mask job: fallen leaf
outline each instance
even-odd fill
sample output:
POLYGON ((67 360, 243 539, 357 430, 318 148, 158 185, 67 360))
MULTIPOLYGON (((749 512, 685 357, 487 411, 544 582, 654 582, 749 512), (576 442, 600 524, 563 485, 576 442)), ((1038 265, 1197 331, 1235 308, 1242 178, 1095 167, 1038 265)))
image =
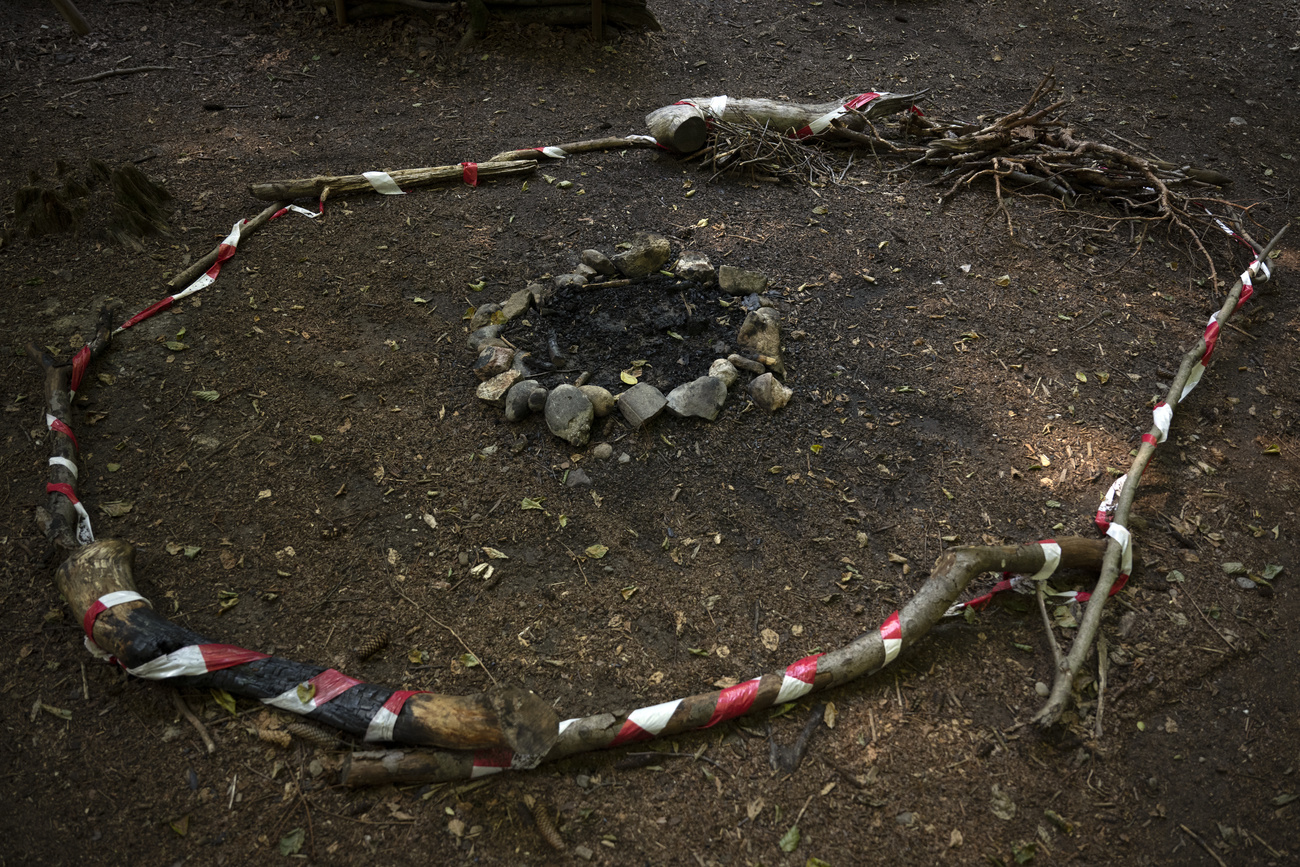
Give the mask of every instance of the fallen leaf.
POLYGON ((585 549, 586 554, 593 559, 601 559, 607 554, 609 549, 603 545, 598 543, 590 546, 585 549))
POLYGON ((168 341, 164 344, 167 349, 176 352, 184 351, 188 348, 186 344, 178 341, 168 341))
POLYGON ((236 706, 234 697, 225 690, 215 688, 210 690, 212 696, 219 706, 226 710, 232 716, 236 716, 236 706))
POLYGON ((539 510, 543 509, 544 498, 530 498, 526 497, 521 500, 520 506, 521 510, 528 510, 532 509, 539 510))
POLYGON ((279 849, 280 855, 286 857, 298 854, 301 849, 306 837, 306 833, 304 829, 300 827, 292 830, 279 841, 279 849))
POLYGON ((187 835, 189 829, 190 815, 186 815, 174 821, 169 822, 169 827, 179 836, 183 837, 187 835))
POLYGON ((104 503, 99 506, 100 510, 106 515, 112 517, 120 517, 132 511, 133 507, 132 503, 124 501, 111 501, 113 502, 104 503))
POLYGON ((762 644, 767 651, 776 651, 779 645, 779 635, 773 630, 769 628, 765 628, 760 632, 760 637, 762 644))
POLYGON ((258 500, 266 499, 271 497, 272 493, 271 489, 263 489, 258 492, 257 497, 258 500))
POLYGON ((481 665, 480 660, 472 653, 467 652, 461 655, 460 660, 461 664, 467 668, 477 667, 481 665))
POLYGON ((992 789, 991 810, 995 816, 1006 821, 1012 820, 1016 814, 1017 808, 1014 802, 997 784, 993 784, 992 789))
POLYGON ((783 852, 790 853, 794 851, 799 845, 801 838, 801 834, 797 825, 792 825, 781 837, 778 844, 783 852))
POLYGON ((639 589, 635 586, 628 586, 620 589, 620 594, 625 601, 629 600, 639 589))
POLYGON ((213 390, 198 390, 191 393, 203 401, 214 402, 218 400, 220 396, 220 392, 213 390))
POLYGON ((485 546, 483 549, 484 553, 491 559, 509 559, 508 555, 497 549, 485 546))

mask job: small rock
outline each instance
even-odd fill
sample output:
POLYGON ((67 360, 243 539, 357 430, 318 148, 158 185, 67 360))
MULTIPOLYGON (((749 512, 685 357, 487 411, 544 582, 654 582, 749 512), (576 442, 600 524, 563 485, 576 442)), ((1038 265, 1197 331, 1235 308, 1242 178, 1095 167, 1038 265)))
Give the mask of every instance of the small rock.
POLYGON ((591 281, 595 277, 599 276, 599 272, 584 263, 581 263, 575 268, 573 273, 577 273, 591 281))
POLYGON ((505 345, 499 336, 503 326, 499 324, 488 325, 472 330, 467 339, 467 346, 477 353, 486 345, 505 345))
POLYGON ((556 289, 560 290, 568 288, 578 288, 586 285, 588 281, 586 277, 577 273, 559 274, 553 278, 553 283, 556 289))
POLYGON ((780 315, 774 308, 761 308, 748 314, 739 331, 737 341, 741 346, 752 349, 760 356, 765 356, 764 362, 780 376, 784 378, 785 371, 780 352, 780 315))
POLYGON ((527 447, 528 441, 527 437, 523 435, 520 435, 513 440, 510 446, 510 450, 513 455, 518 455, 527 447))
POLYGON ((737 354, 732 354, 727 357, 726 361, 730 362, 737 369, 744 370, 757 376, 765 373, 766 369, 762 363, 737 354))
POLYGON ((543 410, 550 391, 540 385, 529 394, 528 408, 533 412, 539 412, 543 410))
POLYGON ((633 242, 630 249, 614 256, 612 260, 617 269, 625 276, 631 278, 643 277, 658 271, 668 261, 671 251, 668 240, 659 235, 642 234, 633 242))
POLYGON ((1255 582, 1248 577, 1244 576, 1237 576, 1235 580, 1239 588, 1246 590, 1254 590, 1256 586, 1255 582))
POLYGON ((705 255, 697 252, 683 252, 679 257, 674 269, 679 276, 702 284, 711 284, 717 280, 717 273, 705 255))
POLYGON ((578 447, 584 446, 588 442, 594 412, 591 402, 577 387, 563 383, 550 392, 545 405, 545 416, 548 427, 554 435, 578 447))
POLYGON ((709 369, 709 376, 715 377, 719 379, 725 384, 728 389, 735 385, 739 377, 738 371, 733 363, 724 358, 719 358, 712 363, 709 369))
POLYGON ((612 456, 613 452, 612 446, 608 443, 599 443, 592 447, 591 454, 593 458, 601 460, 607 460, 612 456))
POLYGON ((639 383, 618 397, 617 403, 624 418, 633 429, 638 429, 658 415, 666 405, 666 397, 656 388, 646 383, 639 383))
POLYGON ((580 255, 582 263, 602 275, 609 277, 615 276, 619 271, 611 260, 601 251, 593 249, 583 250, 580 255))
POLYGON ((624 452, 619 455, 618 462, 621 464, 625 464, 630 463, 631 460, 630 455, 624 452))
POLYGON ((718 270, 717 275, 720 288, 733 295, 746 295, 765 292, 768 287, 768 278, 760 272, 745 270, 728 265, 723 265, 718 270))
POLYGON ((573 850, 574 854, 578 857, 583 860, 589 861, 593 859, 595 853, 589 848, 583 845, 576 845, 573 850))
POLYGON ((1229 121, 1231 125, 1238 126, 1244 126, 1248 125, 1247 119, 1237 116, 1232 116, 1229 121))
POLYGON ((526 417, 533 411, 530 405, 533 393, 540 387, 535 380, 522 380, 517 382, 508 390, 505 400, 505 417, 508 422, 515 422, 526 417))
POLYGON ((616 401, 611 392, 601 386, 587 385, 581 385, 580 389, 592 403, 595 416, 600 419, 606 416, 614 409, 616 401))
POLYGON ((520 373, 521 379, 529 377, 533 375, 527 364, 527 359, 533 354, 525 351, 523 352, 515 352, 513 361, 510 367, 520 373))
POLYGON ((774 412, 785 406, 789 401, 793 393, 791 389, 780 382, 770 373, 764 373, 753 381, 750 386, 751 397, 756 405, 769 412, 774 412))
POLYGON ((489 379, 511 368, 515 353, 510 347, 495 346, 484 346, 480 351, 477 358, 472 367, 473 372, 480 381, 489 379))
POLYGON ((715 420, 727 397, 727 385, 722 379, 710 375, 701 377, 672 389, 666 398, 668 410, 678 417, 698 417, 711 421, 715 420))
POLYGON ((502 309, 501 305, 493 303, 488 303, 478 306, 471 318, 470 327, 471 332, 493 323, 493 315, 499 313, 502 309))
POLYGON ((476 395, 482 400, 496 406, 503 406, 505 402, 505 397, 510 388, 519 380, 520 376, 516 370, 508 370, 480 384, 476 390, 476 395))
POLYGON ((567 487, 586 486, 591 486, 591 480, 584 470, 575 468, 576 469, 569 470, 565 478, 565 483, 567 487))
POLYGON ((524 289, 513 294, 501 307, 501 313, 505 320, 509 321, 524 314, 535 301, 533 293, 528 289, 524 289))
POLYGON ((907 811, 896 814, 896 822, 900 825, 907 827, 909 827, 915 823, 915 815, 907 811))
POLYGON ((1038 681, 1035 685, 1035 691, 1037 695, 1044 698, 1050 696, 1050 689, 1046 683, 1042 681, 1038 681))

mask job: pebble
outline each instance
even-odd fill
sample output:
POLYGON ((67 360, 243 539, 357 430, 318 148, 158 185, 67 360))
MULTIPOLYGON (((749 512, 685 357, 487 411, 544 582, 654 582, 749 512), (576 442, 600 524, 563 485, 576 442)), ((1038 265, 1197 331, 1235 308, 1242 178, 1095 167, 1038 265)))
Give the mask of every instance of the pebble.
POLYGON ((730 265, 723 265, 718 270, 717 274, 720 288, 733 295, 741 295, 760 294, 766 291, 768 287, 768 278, 760 272, 741 269, 730 265))
POLYGON ((601 386, 587 385, 580 385, 580 389, 592 403, 594 413, 597 418, 602 418, 610 414, 614 408, 616 402, 613 394, 601 386))
POLYGON ((480 351, 472 367, 473 372, 480 381, 484 381, 510 369, 516 352, 508 347, 496 346, 484 346, 480 351))
POLYGON ((1239 588, 1246 590, 1255 590, 1257 585, 1249 578, 1245 576, 1239 576, 1235 579, 1239 588))
POLYGON ((568 471, 565 479, 565 483, 567 487, 586 486, 590 486, 592 482, 589 476, 581 469, 573 469, 568 471))
POLYGON ((784 407, 789 401, 793 393, 791 389, 778 381, 772 373, 764 373, 753 381, 750 386, 751 397, 756 405, 769 412, 774 412, 784 407))
POLYGON ((673 269, 679 276, 703 284, 710 284, 717 281, 717 272, 703 253, 683 251, 673 269))
POLYGON ((510 388, 520 379, 520 374, 514 370, 508 370, 480 384, 476 390, 476 395, 484 401, 496 406, 504 406, 505 397, 510 388))
POLYGON ((646 383, 639 383, 619 396, 617 403, 624 418, 633 429, 638 429, 658 415, 666 405, 666 397, 656 388, 646 383))
POLYGON ((504 345, 499 336, 503 325, 486 325, 472 330, 467 339, 468 346, 477 353, 486 345, 504 345))
POLYGON ((725 358, 737 369, 744 370, 757 376, 765 373, 766 369, 762 363, 734 353, 725 358))
POLYGON ((571 385, 561 384, 551 391, 545 405, 545 416, 548 427, 552 433, 577 447, 583 446, 588 442, 594 413, 591 402, 581 390, 571 385))
POLYGON ((539 412, 543 410, 547 399, 549 395, 549 390, 543 387, 539 386, 530 393, 528 407, 533 412, 539 412))
POLYGON ((666 404, 668 411, 679 417, 697 417, 712 421, 716 419, 727 397, 727 385, 722 379, 712 376, 703 376, 675 388, 667 395, 666 404))
POLYGON ((724 358, 719 358, 712 363, 709 369, 709 376, 715 377, 719 379, 725 384, 728 389, 735 385, 738 380, 739 376, 738 372, 734 364, 724 358))
POLYGON ((592 447, 591 454, 593 458, 601 460, 607 460, 613 455, 613 447, 609 443, 601 442, 592 447))
POLYGON ((611 260, 601 251, 593 249, 583 250, 580 256, 582 263, 602 275, 611 277, 617 274, 617 268, 611 260))
POLYGON ((630 455, 624 452, 619 455, 618 462, 621 464, 628 464, 631 460, 630 455))
POLYGON ((1050 696, 1050 689, 1045 682, 1040 681, 1035 683, 1035 691, 1037 695, 1044 698, 1050 696))
POLYGON ((491 324, 493 315, 501 311, 501 305, 493 303, 486 303, 477 307, 470 321, 470 328, 471 332, 491 324))
POLYGON ((581 287, 586 285, 588 281, 586 277, 581 274, 575 273, 567 273, 558 275, 553 278, 553 283, 556 289, 575 288, 581 287))

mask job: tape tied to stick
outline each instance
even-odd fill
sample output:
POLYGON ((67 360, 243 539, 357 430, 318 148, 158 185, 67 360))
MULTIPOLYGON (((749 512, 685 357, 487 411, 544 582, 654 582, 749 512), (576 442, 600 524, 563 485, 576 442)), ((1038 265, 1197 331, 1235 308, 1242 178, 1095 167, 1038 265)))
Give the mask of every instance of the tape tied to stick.
POLYGON ((388 173, 381 171, 369 171, 362 174, 376 192, 385 195, 404 195, 405 193, 388 173))
POLYGON ((475 162, 463 162, 459 164, 463 169, 462 176, 464 183, 475 188, 478 184, 478 164, 475 162))
POLYGON ((78 516, 78 522, 76 532, 76 537, 79 544, 86 545, 95 541, 89 514, 84 506, 79 500, 72 486, 64 483, 47 483, 46 489, 48 493, 60 494, 69 500, 78 516))

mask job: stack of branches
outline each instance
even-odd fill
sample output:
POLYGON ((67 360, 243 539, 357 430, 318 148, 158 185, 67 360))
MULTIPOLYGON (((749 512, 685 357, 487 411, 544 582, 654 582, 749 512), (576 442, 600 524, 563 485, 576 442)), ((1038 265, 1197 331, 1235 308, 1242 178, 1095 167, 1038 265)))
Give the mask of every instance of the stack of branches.
POLYGON ((1056 91, 1056 77, 1049 70, 1024 105, 989 122, 968 123, 938 119, 909 110, 888 138, 864 112, 849 110, 843 118, 833 121, 823 137, 796 141, 758 122, 713 122, 704 152, 715 172, 747 172, 760 178, 842 183, 853 161, 840 166, 813 142, 908 161, 890 172, 919 168, 942 168, 942 174, 930 184, 946 186, 939 199, 942 205, 976 181, 991 181, 1011 235, 1014 231, 1003 193, 1052 196, 1071 208, 1083 200, 1106 204, 1120 213, 1119 219, 1143 225, 1136 253, 1153 225, 1163 223, 1187 238, 1208 264, 1212 285, 1218 288, 1217 270, 1201 236, 1223 218, 1234 224, 1238 233, 1258 249, 1241 222, 1249 207, 1203 193, 1232 183, 1222 173, 1136 155, 1115 146, 1081 139, 1056 114, 1068 100, 1047 101, 1056 91), (1216 207, 1224 216, 1208 212, 1216 207))

